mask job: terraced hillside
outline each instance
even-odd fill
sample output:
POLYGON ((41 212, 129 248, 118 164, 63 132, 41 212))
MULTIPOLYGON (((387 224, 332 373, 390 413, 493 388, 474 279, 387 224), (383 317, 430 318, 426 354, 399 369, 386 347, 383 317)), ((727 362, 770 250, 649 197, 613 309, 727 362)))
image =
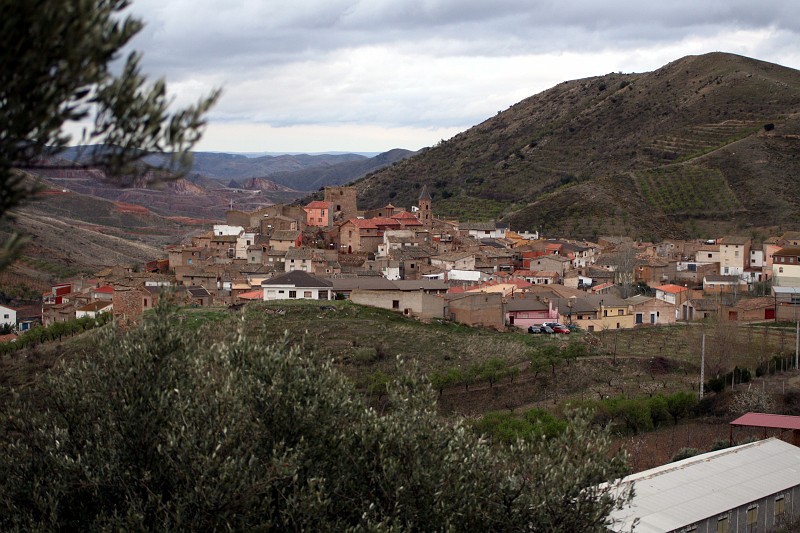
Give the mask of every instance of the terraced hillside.
POLYGON ((721 217, 732 217, 744 211, 742 206, 720 170, 694 165, 680 165, 664 166, 635 173, 636 181, 642 196, 649 207, 669 215, 676 215, 684 217, 701 217, 715 215, 721 217))
POLYGON ((582 237, 611 232, 626 232, 644 238, 715 235, 724 232, 800 228, 800 155, 800 71, 723 52, 682 58, 653 72, 638 74, 611 73, 607 75, 565 82, 520 102, 480 124, 409 159, 356 182, 363 206, 414 205, 423 184, 432 192, 434 214, 474 220, 503 219, 520 229, 536 229, 582 237))

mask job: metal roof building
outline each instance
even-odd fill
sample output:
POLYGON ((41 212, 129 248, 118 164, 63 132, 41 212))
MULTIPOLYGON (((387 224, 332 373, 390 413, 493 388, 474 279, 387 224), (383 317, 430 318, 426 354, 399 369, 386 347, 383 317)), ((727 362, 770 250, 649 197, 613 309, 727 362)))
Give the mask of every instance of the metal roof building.
POLYGON ((635 495, 630 504, 620 510, 613 511, 609 517, 615 521, 611 531, 630 531, 636 520, 635 531, 639 533, 685 532, 702 533, 708 532, 771 531, 787 520, 800 516, 800 448, 773 438, 700 455, 628 476, 621 481, 620 488, 633 482, 635 495))

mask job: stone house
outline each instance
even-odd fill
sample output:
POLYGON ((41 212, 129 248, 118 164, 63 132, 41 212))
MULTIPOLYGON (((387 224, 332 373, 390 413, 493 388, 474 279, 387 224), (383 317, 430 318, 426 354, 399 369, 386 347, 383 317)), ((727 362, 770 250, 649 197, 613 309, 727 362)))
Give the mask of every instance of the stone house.
POLYGON ((637 295, 624 300, 629 305, 631 314, 634 316, 634 326, 647 325, 675 324, 676 320, 676 306, 667 302, 653 297, 641 295, 637 295))
POLYGON ((680 310, 681 320, 688 321, 698 321, 719 316, 720 305, 719 301, 715 299, 699 298, 692 298, 680 304, 680 310))
POLYGON ((498 293, 465 293, 461 294, 448 294, 444 296, 445 306, 443 311, 444 316, 456 322, 472 326, 491 328, 502 331, 506 326, 505 308, 502 295, 498 293))
POLYGON ((565 277, 566 273, 572 269, 572 262, 569 258, 558 255, 549 255, 536 257, 523 260, 523 268, 527 270, 542 270, 556 272, 561 278, 565 277))
POLYGON ((291 248, 298 248, 302 246, 302 232, 298 230, 275 230, 269 238, 270 249, 278 251, 287 251, 291 248))
POLYGON ((290 248, 286 253, 284 260, 284 271, 289 272, 294 271, 313 272, 313 252, 311 249, 303 248, 290 248))
POLYGON ((357 304, 386 309, 401 313, 406 316, 427 320, 444 317, 445 302, 441 297, 421 291, 375 290, 353 289, 350 293, 350 300, 357 304))
POLYGON ((474 253, 466 252, 450 252, 452 253, 442 254, 431 256, 430 261, 431 266, 438 267, 444 271, 455 270, 475 270, 475 266, 476 258, 474 253))
POLYGON ((401 222, 391 218, 379 218, 365 219, 353 218, 349 219, 340 226, 339 237, 340 251, 345 253, 364 252, 373 254, 377 252, 379 245, 383 243, 384 232, 390 230, 398 230, 402 228, 401 222))
POLYGON ((773 297, 760 297, 756 298, 743 299, 731 305, 722 305, 720 309, 720 314, 721 318, 733 321, 755 321, 774 320, 776 302, 773 297))
POLYGON ((737 294, 745 293, 748 289, 747 284, 740 276, 734 275, 712 275, 704 276, 703 283, 703 293, 712 294, 726 293, 737 294))

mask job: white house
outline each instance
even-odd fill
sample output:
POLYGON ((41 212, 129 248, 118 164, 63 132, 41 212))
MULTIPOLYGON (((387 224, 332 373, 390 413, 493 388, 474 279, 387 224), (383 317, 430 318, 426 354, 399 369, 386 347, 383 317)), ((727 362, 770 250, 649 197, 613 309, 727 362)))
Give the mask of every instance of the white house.
POLYGON ((244 231, 244 227, 240 226, 233 226, 225 224, 214 224, 213 227, 213 236, 238 236, 244 231))
POLYGON ((328 300, 333 299, 332 283, 328 281, 301 271, 292 271, 287 273, 262 281, 263 297, 264 301, 276 300, 299 299, 328 300))
POLYGON ((97 318, 99 314, 110 312, 113 310, 113 306, 112 302, 100 300, 96 301, 76 309, 76 319, 87 317, 92 318, 97 318))
POLYGON ((17 310, 11 307, 7 306, 0 305, 0 325, 8 325, 12 327, 16 327, 17 323, 17 310))
POLYGON ((499 239, 506 238, 506 232, 509 227, 505 224, 499 224, 495 222, 469 222, 460 224, 459 230, 468 234, 468 235, 477 239, 499 239))

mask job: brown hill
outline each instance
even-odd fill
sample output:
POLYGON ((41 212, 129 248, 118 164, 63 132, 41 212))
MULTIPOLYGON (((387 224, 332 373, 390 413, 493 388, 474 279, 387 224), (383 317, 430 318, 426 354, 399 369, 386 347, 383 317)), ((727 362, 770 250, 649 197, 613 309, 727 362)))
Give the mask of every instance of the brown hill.
POLYGON ((240 210, 253 210, 278 203, 290 202, 303 194, 266 180, 259 180, 256 188, 251 191, 240 188, 230 188, 217 181, 195 175, 179 180, 162 182, 158 181, 152 185, 138 184, 122 187, 118 182, 108 179, 103 172, 98 170, 77 168, 71 169, 58 167, 36 169, 36 175, 44 179, 55 188, 72 192, 79 193, 80 197, 95 197, 117 202, 142 206, 155 213, 165 216, 182 216, 213 220, 224 220, 226 211, 230 208, 231 202, 240 210))
POLYGON ((266 178, 260 177, 255 177, 246 180, 242 185, 242 188, 250 190, 266 191, 295 192, 290 188, 279 184, 266 178))
POLYGON ((414 204, 423 183, 431 190, 436 214, 467 219, 503 218, 519 229, 543 228, 551 232, 588 237, 599 233, 622 232, 641 237, 674 236, 796 225, 800 208, 797 186, 800 164, 800 71, 723 52, 682 58, 653 72, 638 74, 613 74, 565 82, 516 104, 505 111, 435 147, 357 182, 361 202, 368 208, 392 203, 402 205, 414 204))
POLYGON ((5 242, 12 231, 26 235, 30 240, 24 249, 22 258, 10 270, 32 281, 49 282, 77 274, 90 275, 106 265, 140 265, 148 261, 165 257, 164 245, 181 243, 190 233, 209 227, 207 225, 199 226, 159 216, 142 206, 124 202, 114 202, 59 188, 48 187, 43 181, 45 189, 15 212, 14 220, 0 228, 0 241, 5 242))

